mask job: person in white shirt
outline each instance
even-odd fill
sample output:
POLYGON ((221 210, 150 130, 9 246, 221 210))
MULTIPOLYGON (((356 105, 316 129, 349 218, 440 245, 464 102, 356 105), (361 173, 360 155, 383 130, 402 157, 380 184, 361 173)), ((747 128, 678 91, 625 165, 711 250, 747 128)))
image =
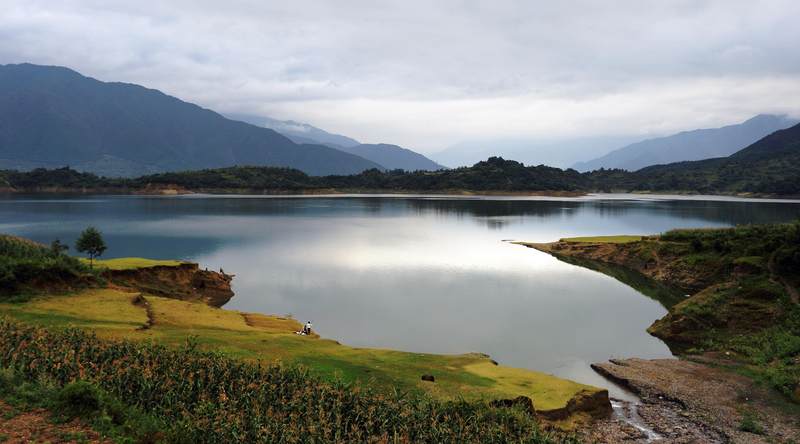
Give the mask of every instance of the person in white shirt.
POLYGON ((304 327, 303 332, 304 334, 309 335, 311 334, 312 328, 312 323, 309 321, 308 320, 304 327))

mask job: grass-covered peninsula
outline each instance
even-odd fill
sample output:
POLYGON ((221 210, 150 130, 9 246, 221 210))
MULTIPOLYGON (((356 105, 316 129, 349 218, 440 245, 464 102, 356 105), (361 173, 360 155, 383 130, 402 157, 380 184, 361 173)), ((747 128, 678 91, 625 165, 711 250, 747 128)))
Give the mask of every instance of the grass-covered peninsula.
POLYGON ((156 435, 175 440, 226 442, 244 437, 249 441, 304 442, 309 436, 320 442, 366 441, 431 442, 487 441, 554 442, 561 439, 540 433, 542 420, 564 423, 606 412, 609 407, 606 391, 531 371, 501 366, 482 354, 438 355, 349 347, 328 339, 295 334, 302 326, 292 318, 214 308, 214 295, 225 290, 231 276, 208 276, 194 264, 133 258, 94 261, 93 267, 58 250, 8 235, 0 239, 4 277, 0 301, 0 363, 12 379, 44 384, 56 391, 76 383, 89 384, 105 396, 154 420, 156 435), (197 295, 189 294, 182 286, 194 288, 197 295))
POLYGON ((660 235, 639 237, 625 236, 563 239, 550 244, 524 244, 554 255, 558 258, 604 272, 636 288, 646 287, 645 294, 656 286, 672 289, 673 302, 676 292, 685 296, 667 306, 670 312, 647 330, 663 340, 676 352, 685 356, 702 356, 730 366, 767 384, 795 401, 800 401, 800 263, 800 221, 791 224, 755 225, 723 229, 672 230, 660 235), (620 266, 631 272, 626 274, 614 273, 620 266))

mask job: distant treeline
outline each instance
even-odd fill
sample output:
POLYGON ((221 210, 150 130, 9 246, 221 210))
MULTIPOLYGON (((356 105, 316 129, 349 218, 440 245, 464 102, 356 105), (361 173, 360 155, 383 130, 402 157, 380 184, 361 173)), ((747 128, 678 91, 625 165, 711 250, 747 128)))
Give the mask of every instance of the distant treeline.
POLYGON ((132 178, 106 178, 65 168, 49 170, 39 169, 28 172, 0 171, 0 186, 18 191, 87 190, 133 192, 170 187, 199 191, 309 192, 316 190, 410 192, 444 192, 463 191, 486 192, 597 192, 670 191, 704 193, 756 193, 778 195, 800 195, 800 159, 774 159, 764 168, 757 162, 742 164, 731 162, 729 158, 655 166, 634 172, 602 169, 585 173, 545 166, 527 166, 515 161, 492 157, 473 166, 435 171, 382 171, 374 169, 347 176, 310 176, 298 170, 286 168, 245 166, 158 174, 132 178))

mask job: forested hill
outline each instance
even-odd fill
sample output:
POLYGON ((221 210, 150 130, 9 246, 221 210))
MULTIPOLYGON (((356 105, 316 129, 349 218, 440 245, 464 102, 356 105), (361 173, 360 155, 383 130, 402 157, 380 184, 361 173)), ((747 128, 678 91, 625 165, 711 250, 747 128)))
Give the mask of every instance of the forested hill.
POLYGON ((697 191, 702 193, 717 192, 746 192, 785 195, 800 195, 800 124, 789 128, 775 132, 728 157, 691 162, 682 162, 645 168, 635 173, 637 180, 635 190, 661 190, 665 189, 697 191))
POLYGON ((131 191, 163 187, 177 187, 188 190, 244 190, 301 191, 322 189, 380 191, 578 191, 586 189, 585 176, 573 170, 564 170, 545 166, 525 166, 521 163, 500 158, 490 158, 471 167, 431 172, 421 171, 416 172, 369 170, 356 175, 335 175, 320 177, 310 176, 296 169, 251 166, 156 174, 132 179, 120 178, 106 178, 65 168, 51 170, 39 169, 28 172, 0 171, 0 187, 32 191, 50 189, 97 189, 131 191))
POLYGON ((633 172, 621 170, 599 170, 587 173, 544 166, 526 166, 516 161, 493 157, 472 166, 448 170, 415 172, 370 170, 354 175, 310 176, 296 169, 264 167, 237 167, 150 175, 132 179, 109 179, 64 168, 55 170, 38 169, 30 172, 0 171, 0 187, 20 191, 99 189, 126 192, 157 190, 161 188, 180 188, 185 190, 231 192, 246 190, 260 192, 298 192, 320 190, 333 190, 357 192, 458 192, 463 191, 486 192, 611 192, 640 191, 706 193, 755 193, 767 195, 800 196, 800 124, 791 128, 774 133, 729 157, 656 166, 633 172))

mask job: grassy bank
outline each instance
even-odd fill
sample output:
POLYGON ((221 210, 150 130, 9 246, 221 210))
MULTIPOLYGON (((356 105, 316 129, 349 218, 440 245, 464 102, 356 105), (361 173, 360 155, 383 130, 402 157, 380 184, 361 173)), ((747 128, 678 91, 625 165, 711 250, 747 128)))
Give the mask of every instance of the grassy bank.
MULTIPOLYGON (((667 286, 690 296, 671 306, 668 315, 654 323, 647 331, 664 340, 676 352, 687 355, 703 354, 766 383, 788 396, 800 401, 800 298, 797 293, 800 282, 800 222, 791 224, 741 226, 727 229, 672 230, 661 235, 618 242, 626 237, 567 239, 551 244, 527 244, 567 261, 585 266, 586 262, 597 264, 588 266, 604 273, 610 269, 604 264, 612 264, 630 269, 662 286, 667 286)), ((607 273, 637 288, 636 279, 626 279, 618 273, 607 273)))
MULTIPOLYGON (((485 421, 477 418, 517 418, 517 413, 501 412, 487 404, 494 401, 514 399, 522 396, 532 399, 537 412, 555 419, 587 417, 591 409, 603 410, 608 404, 605 391, 533 371, 504 367, 481 354, 441 355, 349 347, 332 340, 295 334, 302 326, 292 318, 219 309, 205 304, 150 294, 120 285, 106 270, 122 270, 130 280, 138 269, 149 279, 154 278, 150 270, 183 270, 186 263, 130 258, 96 261, 94 270, 89 270, 85 262, 64 256, 51 257, 44 246, 9 236, 8 244, 21 243, 20 255, 28 254, 30 247, 43 255, 32 262, 39 268, 52 261, 62 261, 72 267, 65 285, 55 292, 38 281, 26 282, 26 298, 19 298, 13 289, 0 294, 0 314, 10 319, 2 325, 8 332, 23 331, 60 342, 63 335, 78 335, 73 328, 93 334, 90 340, 83 336, 71 352, 63 348, 64 356, 80 352, 85 347, 116 347, 116 341, 122 341, 136 354, 158 343, 164 353, 172 353, 191 343, 193 353, 210 353, 230 365, 277 366, 281 371, 300 372, 309 378, 308 384, 346 388, 356 394, 366 391, 372 399, 403 403, 413 399, 413 406, 394 413, 408 416, 419 415, 418 409, 443 408, 456 418, 448 406, 462 405, 473 413, 456 421, 485 421), (41 327, 47 330, 28 329, 14 323, 41 327), (433 376, 433 381, 422 380, 422 375, 433 376)), ((518 433, 503 429, 503 434, 523 442, 542 442, 532 419, 528 418, 518 433)), ((20 342, 15 349, 0 357, 0 367, 12 367, 24 373, 28 363, 17 365, 20 353, 25 353, 30 344, 20 342)), ((99 364, 87 361, 74 378, 57 381, 58 387, 77 379, 99 384, 95 374, 99 364)), ((68 363, 61 358, 51 357, 36 362, 43 374, 50 375, 68 363)), ((423 432, 384 428, 383 432, 397 433, 401 441, 434 440, 423 432)), ((102 388, 125 403, 151 414, 150 406, 134 402, 111 385, 102 388)), ((465 436, 470 440, 480 440, 476 429, 465 436)), ((15 334, 7 333, 1 340, 10 348, 9 338, 15 334)), ((174 382, 153 380, 151 384, 169 384, 174 382)), ((446 440, 456 440, 454 435, 440 435, 446 440)), ((260 406, 257 413, 274 407, 260 406)), ((38 375, 28 374, 26 378, 34 380, 38 375)), ((276 437, 274 430, 267 435, 272 439, 276 437)), ((330 435, 319 435, 324 442, 330 435)), ((319 427, 334 427, 320 423, 319 427)))
POLYGON ((531 416, 518 408, 494 408, 484 403, 460 401, 443 402, 409 394, 385 394, 341 382, 321 380, 299 368, 274 365, 264 366, 230 358, 218 353, 199 351, 191 341, 185 347, 169 347, 139 342, 102 340, 81 330, 51 330, 0 320, 0 360, 10 374, 5 378, 50 387, 65 407, 88 416, 94 421, 104 417, 110 431, 122 428, 146 438, 171 442, 444 442, 520 442, 537 443, 568 442, 567 438, 555 437, 542 433, 531 416))
POLYGON ((562 408, 578 393, 584 390, 592 392, 597 389, 541 373, 496 365, 487 356, 479 354, 441 355, 349 347, 332 340, 312 338, 295 334, 302 326, 293 319, 259 314, 217 309, 201 304, 148 295, 144 297, 145 305, 140 294, 110 289, 89 289, 73 294, 38 297, 24 303, 0 303, 0 312, 24 322, 55 328, 79 327, 92 330, 101 338, 134 340, 138 341, 153 340, 161 344, 180 345, 192 337, 201 349, 221 351, 230 357, 305 365, 313 375, 328 379, 339 379, 348 383, 361 382, 387 391, 396 390, 427 394, 440 399, 507 399, 525 396, 532 398, 538 410, 550 410, 562 408), (421 380, 421 375, 432 375, 436 379, 433 383, 421 380))
MULTIPOLYGON (((176 266, 181 264, 183 262, 172 260, 158 260, 134 257, 127 257, 125 258, 119 258, 102 260, 98 259, 94 260, 94 266, 101 269, 118 270, 136 270, 134 269, 162 266, 176 266)), ((90 261, 85 258, 80 258, 80 261, 85 265, 89 265, 90 261)))

